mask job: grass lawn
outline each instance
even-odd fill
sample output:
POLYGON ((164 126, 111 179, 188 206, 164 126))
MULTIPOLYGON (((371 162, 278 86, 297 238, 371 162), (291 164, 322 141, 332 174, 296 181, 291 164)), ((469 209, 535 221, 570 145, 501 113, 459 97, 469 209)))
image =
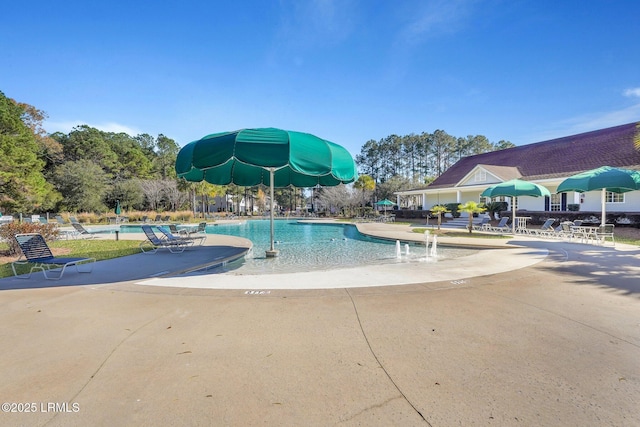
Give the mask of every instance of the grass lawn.
MULTIPOLYGON (((109 259, 140 253, 139 241, 131 240, 59 240, 61 241, 47 242, 55 256, 80 257, 95 258, 97 261, 109 259)), ((16 260, 16 257, 2 256, 3 251, 6 251, 7 247, 6 243, 0 243, 0 278, 13 275, 10 263, 16 260)), ((25 274, 28 272, 27 266, 20 266, 25 274)))

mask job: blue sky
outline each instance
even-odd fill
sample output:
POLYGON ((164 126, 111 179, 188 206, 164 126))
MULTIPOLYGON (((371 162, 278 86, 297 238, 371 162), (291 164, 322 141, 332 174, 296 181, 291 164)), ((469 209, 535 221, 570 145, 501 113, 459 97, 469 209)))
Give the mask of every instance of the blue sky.
POLYGON ((508 140, 519 145, 640 120, 640 2, 633 0, 606 1, 486 0, 373 0, 135 1, 34 1, 4 3, 0 15, 0 89, 6 96, 32 105, 48 113, 45 130, 69 132, 74 125, 87 124, 104 130, 167 135, 183 145, 207 134, 249 127, 274 127, 309 132, 343 145, 355 155, 367 140, 442 129, 454 136, 485 135, 491 141, 508 140))

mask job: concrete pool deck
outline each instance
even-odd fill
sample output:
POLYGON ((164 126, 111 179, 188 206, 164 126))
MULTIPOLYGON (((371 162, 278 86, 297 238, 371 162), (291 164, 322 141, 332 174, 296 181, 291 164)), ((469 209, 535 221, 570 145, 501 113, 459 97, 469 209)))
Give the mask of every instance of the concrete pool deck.
MULTIPOLYGON (((1 412, 2 426, 21 425, 466 425, 638 425, 640 421, 640 248, 617 244, 615 248, 519 237, 490 243, 508 248, 480 251, 492 255, 470 264, 435 265, 427 275, 422 271, 406 285, 396 283, 399 271, 384 277, 385 268, 358 269, 333 275, 322 272, 284 278, 261 277, 263 283, 281 280, 288 282, 377 281, 390 286, 295 289, 284 286, 214 289, 206 287, 145 286, 140 282, 188 279, 173 275, 208 257, 245 250, 247 242, 208 237, 209 246, 176 255, 163 251, 97 263, 93 274, 78 274, 71 268, 61 281, 0 279, 0 315, 3 356, 0 360, 0 398, 8 403, 36 403, 35 412, 1 412)), ((390 239, 408 240, 409 230, 399 225, 371 224, 368 231, 390 239)), ((228 280, 217 275, 208 277, 209 282, 228 280)), ((398 270, 411 270, 414 266, 398 264, 398 270)), ((450 242, 463 245, 468 239, 450 242)))

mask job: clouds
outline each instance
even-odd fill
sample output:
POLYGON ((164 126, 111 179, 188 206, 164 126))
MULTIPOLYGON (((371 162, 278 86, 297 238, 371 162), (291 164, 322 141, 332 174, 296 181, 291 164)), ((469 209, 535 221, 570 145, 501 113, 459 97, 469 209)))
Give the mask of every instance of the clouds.
POLYGON ((356 11, 358 2, 354 0, 316 0, 305 2, 301 2, 293 0, 284 0, 280 1, 281 8, 280 15, 279 38, 288 44, 300 47, 312 47, 337 44, 344 41, 351 33, 354 27, 354 20, 358 15, 356 11))
POLYGON ((142 133, 139 129, 118 123, 114 122, 108 122, 96 124, 92 124, 81 121, 70 121, 64 122, 46 121, 44 124, 44 128, 50 133, 60 132, 65 133, 70 133, 74 127, 85 125, 106 132, 121 133, 125 133, 131 136, 135 136, 142 133))
POLYGON ((406 9, 404 13, 407 19, 406 23, 400 31, 399 36, 400 40, 410 44, 423 42, 425 39, 445 33, 455 33, 464 27, 469 18, 472 14, 474 2, 466 0, 432 0, 430 1, 421 1, 417 3, 410 9, 406 9))
POLYGON ((629 88, 624 90, 623 95, 626 97, 636 97, 640 98, 640 87, 635 87, 637 88, 629 88))

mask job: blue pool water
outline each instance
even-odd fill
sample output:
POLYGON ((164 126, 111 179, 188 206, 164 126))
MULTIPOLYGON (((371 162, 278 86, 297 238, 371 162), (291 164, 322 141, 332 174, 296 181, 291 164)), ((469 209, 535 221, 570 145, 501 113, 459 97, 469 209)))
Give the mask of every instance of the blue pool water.
MULTIPOLYGON (((206 227, 206 234, 222 234, 246 238, 253 243, 253 249, 244 258, 224 266, 224 270, 232 270, 236 274, 259 274, 301 272, 353 267, 371 264, 411 262, 433 262, 438 259, 451 258, 468 255, 476 250, 446 248, 438 247, 436 258, 426 258, 424 245, 409 243, 409 256, 405 254, 405 242, 401 246, 401 258, 397 257, 396 242, 370 237, 359 233, 354 224, 299 222, 295 220, 276 220, 274 224, 275 248, 279 250, 279 256, 274 258, 266 258, 265 251, 270 248, 270 220, 249 220, 236 223, 211 224, 206 227)), ((139 225, 120 225, 119 230, 124 233, 142 231, 139 225)))
MULTIPOLYGON (((270 246, 269 220, 251 220, 238 224, 229 224, 209 225, 205 231, 209 234, 222 234, 242 237, 251 240, 254 246, 252 250, 245 258, 230 266, 238 274, 256 274, 310 271, 352 267, 370 264, 405 262, 425 257, 425 247, 418 245, 410 245, 410 256, 396 257, 396 243, 373 238, 360 234, 353 224, 323 224, 281 220, 274 221, 275 248, 279 250, 279 256, 275 258, 266 258, 265 252, 270 246)), ((438 249, 439 257, 451 257, 467 255, 475 251, 452 249, 438 249)), ((403 243, 401 251, 404 255, 405 248, 403 243)))

